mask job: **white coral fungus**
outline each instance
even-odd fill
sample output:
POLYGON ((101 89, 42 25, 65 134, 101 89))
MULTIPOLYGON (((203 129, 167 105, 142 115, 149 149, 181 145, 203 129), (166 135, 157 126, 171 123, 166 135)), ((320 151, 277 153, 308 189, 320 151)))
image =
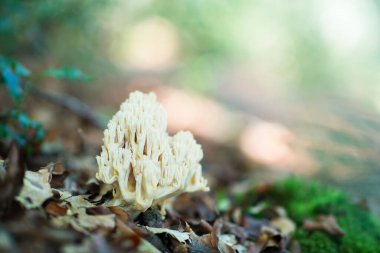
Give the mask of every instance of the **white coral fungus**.
POLYGON ((143 212, 151 206, 160 203, 169 198, 184 192, 208 191, 207 182, 202 176, 200 161, 203 156, 201 146, 197 144, 190 132, 179 132, 172 137, 167 134, 167 116, 163 108, 157 103, 155 93, 145 94, 137 91, 130 94, 129 98, 121 105, 120 109, 108 123, 108 127, 104 132, 103 144, 101 153, 97 158, 99 169, 96 178, 107 184, 112 184, 114 188, 114 197, 111 204, 125 206, 136 211, 143 212))

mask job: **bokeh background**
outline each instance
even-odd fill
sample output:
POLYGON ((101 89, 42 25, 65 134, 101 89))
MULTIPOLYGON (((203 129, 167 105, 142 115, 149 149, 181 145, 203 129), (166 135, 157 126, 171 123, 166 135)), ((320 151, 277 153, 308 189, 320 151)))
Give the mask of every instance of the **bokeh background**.
MULTIPOLYGON (((46 79, 37 80, 35 84, 45 91, 77 97, 105 119, 109 119, 132 90, 154 91, 168 112, 169 128, 171 132, 186 129, 192 130, 205 150, 204 167, 210 181, 240 180, 249 178, 253 181, 273 180, 293 173, 318 179, 347 191, 356 200, 367 199, 372 209, 380 215, 380 116, 380 2, 376 0, 315 0, 304 1, 192 0, 174 1, 152 0, 128 1, 92 1, 86 0, 46 1, 42 0, 28 1, 3 0, 0 7, 0 55, 18 60, 36 74, 50 67, 68 66, 78 68, 90 77, 90 81, 82 84, 46 79)), ((32 97, 27 108, 34 118, 43 123, 47 133, 46 151, 61 145, 70 151, 78 135, 85 135, 87 142, 98 148, 101 144, 102 131, 79 125, 77 118, 66 111, 32 97)))

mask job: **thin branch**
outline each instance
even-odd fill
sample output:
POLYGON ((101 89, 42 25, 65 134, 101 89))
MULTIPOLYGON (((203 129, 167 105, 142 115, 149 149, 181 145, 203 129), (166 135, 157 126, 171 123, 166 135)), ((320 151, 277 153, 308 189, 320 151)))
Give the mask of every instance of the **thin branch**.
POLYGON ((97 115, 89 106, 78 99, 74 97, 68 95, 56 93, 49 92, 42 90, 35 86, 30 86, 29 89, 32 95, 44 99, 48 101, 64 108, 70 111, 89 123, 96 127, 103 130, 106 126, 106 121, 97 115))

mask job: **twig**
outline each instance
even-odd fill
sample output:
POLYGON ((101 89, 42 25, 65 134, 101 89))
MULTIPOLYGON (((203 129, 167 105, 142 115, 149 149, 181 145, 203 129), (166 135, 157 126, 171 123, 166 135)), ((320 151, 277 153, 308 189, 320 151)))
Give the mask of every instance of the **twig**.
POLYGON ((78 99, 74 97, 68 95, 44 91, 34 86, 30 86, 29 89, 32 95, 36 96, 43 99, 60 106, 72 112, 89 123, 96 127, 100 129, 104 129, 106 127, 106 123, 103 119, 93 112, 89 106, 78 99))

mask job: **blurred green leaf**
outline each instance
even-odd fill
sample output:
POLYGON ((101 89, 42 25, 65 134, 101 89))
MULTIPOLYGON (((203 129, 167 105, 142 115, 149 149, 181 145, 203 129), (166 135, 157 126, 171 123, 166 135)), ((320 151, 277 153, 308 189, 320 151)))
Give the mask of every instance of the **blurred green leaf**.
POLYGON ((14 70, 16 75, 17 75, 21 77, 26 77, 30 76, 30 71, 25 67, 21 64, 17 62, 15 64, 14 70))
POLYGON ((33 145, 33 143, 37 143, 43 140, 45 136, 45 132, 40 122, 36 121, 30 119, 28 115, 23 112, 17 110, 13 109, 8 111, 5 117, 4 116, 4 121, 0 123, 0 140, 4 141, 9 140, 15 140, 21 146, 33 145))
POLYGON ((18 116, 18 121, 19 125, 23 128, 28 128, 31 124, 31 122, 27 115, 24 113, 19 113, 18 116))
POLYGON ((0 61, 1 73, 4 80, 5 85, 10 95, 13 100, 18 101, 20 100, 23 94, 23 92, 20 79, 6 62, 2 59, 0 59, 0 61))
POLYGON ((223 212, 229 210, 231 206, 231 203, 225 191, 220 191, 216 193, 216 205, 218 210, 223 212))
POLYGON ((9 127, 7 123, 0 123, 0 138, 2 141, 12 139, 10 140, 14 140, 21 146, 25 146, 27 142, 26 141, 25 137, 21 134, 16 132, 16 131, 9 127))
POLYGON ((62 68, 49 68, 43 73, 47 76, 55 78, 60 80, 77 81, 86 82, 90 80, 90 77, 85 74, 80 70, 76 68, 73 68, 66 67, 62 68))

